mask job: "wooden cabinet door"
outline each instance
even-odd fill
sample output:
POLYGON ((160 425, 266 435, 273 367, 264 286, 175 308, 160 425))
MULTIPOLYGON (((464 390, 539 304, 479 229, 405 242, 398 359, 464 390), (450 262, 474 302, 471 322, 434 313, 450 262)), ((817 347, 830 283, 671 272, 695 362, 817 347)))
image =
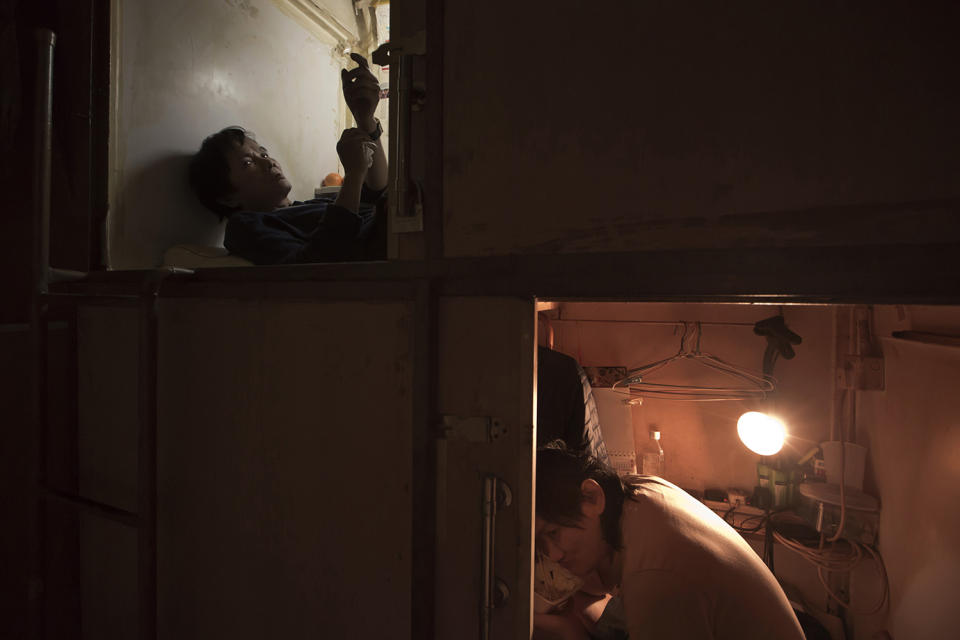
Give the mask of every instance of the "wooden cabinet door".
POLYGON ((158 614, 160 638, 410 638, 411 623, 411 414, 413 302, 407 301, 164 299, 160 301, 158 472, 158 614))
POLYGON ((960 14, 950 2, 905 7, 740 1, 683 3, 632 1, 595 4, 566 0, 546 4, 499 1, 481 3, 443 3, 442 38, 428 39, 428 57, 442 56, 442 244, 446 257, 674 249, 943 243, 960 239, 960 154, 960 95, 953 65, 960 43, 955 36, 960 14))
POLYGON ((531 628, 531 580, 533 527, 534 401, 535 312, 533 299, 477 297, 448 297, 440 299, 438 350, 438 408, 443 425, 437 447, 436 605, 435 634, 437 639, 482 638, 529 640, 531 628))

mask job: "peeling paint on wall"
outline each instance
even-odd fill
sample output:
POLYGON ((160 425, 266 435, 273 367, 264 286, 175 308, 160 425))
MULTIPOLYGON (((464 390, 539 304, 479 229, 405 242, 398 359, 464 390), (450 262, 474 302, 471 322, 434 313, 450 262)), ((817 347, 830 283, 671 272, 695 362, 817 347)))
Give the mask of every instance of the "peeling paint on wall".
POLYGON ((259 13, 259 9, 252 4, 251 0, 223 0, 229 5, 238 9, 249 16, 250 18, 255 19, 259 13))

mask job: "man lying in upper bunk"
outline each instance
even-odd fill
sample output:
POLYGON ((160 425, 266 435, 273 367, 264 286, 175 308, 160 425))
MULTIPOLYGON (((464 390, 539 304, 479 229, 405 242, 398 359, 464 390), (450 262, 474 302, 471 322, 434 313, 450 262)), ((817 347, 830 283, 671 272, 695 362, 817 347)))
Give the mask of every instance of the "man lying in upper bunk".
POLYGON ((337 145, 337 152, 344 169, 343 183, 335 199, 329 196, 301 202, 288 200, 292 186, 278 163, 250 132, 240 127, 229 127, 208 137, 191 160, 189 174, 191 187, 206 207, 227 221, 223 246, 231 252, 258 265, 384 259, 385 239, 382 220, 378 220, 376 205, 387 184, 387 164, 380 138, 383 129, 374 115, 379 99, 379 85, 362 55, 350 54, 359 67, 341 73, 345 101, 358 126, 344 131, 337 145))

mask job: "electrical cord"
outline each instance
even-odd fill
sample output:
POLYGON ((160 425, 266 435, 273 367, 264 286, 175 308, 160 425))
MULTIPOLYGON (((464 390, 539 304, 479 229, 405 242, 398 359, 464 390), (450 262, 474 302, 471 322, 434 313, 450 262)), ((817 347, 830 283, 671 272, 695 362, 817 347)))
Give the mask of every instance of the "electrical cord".
MULTIPOLYGON (((888 600, 889 594, 889 581, 883 560, 879 553, 869 546, 845 538, 842 545, 837 544, 842 538, 846 524, 845 457, 845 426, 839 425, 838 436, 840 447, 840 475, 839 479, 840 505, 840 517, 835 533, 829 538, 821 531, 818 547, 813 548, 785 536, 777 531, 773 531, 773 538, 817 568, 818 579, 828 596, 839 605, 854 613, 868 615, 879 612, 888 600), (831 573, 850 573, 857 567, 864 557, 863 549, 867 551, 875 562, 883 586, 879 601, 873 608, 867 611, 860 611, 851 607, 849 600, 845 601, 830 588, 825 575, 831 573), (824 548, 825 541, 830 543, 829 548, 824 548)), ((852 389, 845 389, 841 399, 841 407, 849 416, 850 429, 855 429, 855 408, 852 389)))
POLYGON ((883 607, 887 601, 889 593, 889 581, 886 573, 885 566, 880 555, 870 547, 866 545, 862 545, 873 557, 876 563, 883 585, 883 591, 878 602, 872 609, 864 611, 852 608, 848 602, 845 602, 830 589, 824 576, 824 569, 818 567, 818 578, 822 586, 828 595, 839 604, 853 613, 861 615, 870 615, 879 612, 883 607))
POLYGON ((824 542, 831 542, 822 534, 817 548, 810 547, 774 531, 772 536, 785 547, 797 554, 816 567, 818 578, 827 595, 839 605, 854 613, 861 615, 871 615, 881 610, 888 600, 889 590, 889 582, 884 563, 880 554, 868 545, 844 539, 842 545, 831 543, 829 547, 824 548, 824 542), (871 556, 876 565, 883 587, 880 599, 874 607, 868 610, 861 610, 851 607, 850 602, 843 599, 830 588, 826 579, 825 573, 850 573, 858 566, 864 557, 864 549, 871 556))
POLYGON ((765 514, 762 515, 757 515, 748 517, 743 519, 738 526, 734 526, 734 529, 741 533, 756 533, 763 529, 769 517, 765 514), (753 522, 751 521, 758 520, 757 524, 749 528, 745 526, 748 522, 753 522))
POLYGON ((776 575, 774 563, 774 543, 773 532, 774 528, 772 523, 770 520, 770 510, 765 510, 765 521, 768 523, 764 530, 763 560, 770 570, 772 574, 776 575))
POLYGON ((774 566, 772 528, 769 524, 772 513, 767 509, 761 514, 756 514, 743 518, 738 524, 730 517, 736 514, 736 507, 734 506, 725 511, 722 516, 725 522, 730 525, 733 529, 742 534, 748 534, 757 533, 763 531, 763 545, 761 553, 761 558, 771 571, 775 571, 774 566), (744 525, 756 521, 756 524, 749 526, 744 525))
POLYGON ((816 567, 819 582, 830 599, 853 613, 861 615, 871 615, 881 610, 888 600, 889 594, 889 582, 882 556, 869 545, 852 541, 846 538, 836 541, 827 538, 822 532, 815 547, 811 538, 807 545, 776 530, 776 522, 770 517, 777 514, 767 511, 762 514, 749 515, 735 524, 736 507, 732 507, 723 512, 722 518, 739 533, 756 533, 764 529, 764 545, 760 556, 773 572, 773 541, 777 542, 809 563, 816 567), (860 610, 853 607, 831 589, 827 581, 827 573, 850 573, 868 556, 875 562, 882 585, 882 592, 879 600, 874 607, 868 610, 860 610))
POLYGON ((731 516, 737 513, 735 505, 724 512, 723 517, 724 521, 728 523, 731 527, 740 533, 756 533, 763 529, 769 517, 769 513, 751 515, 744 518, 737 525, 731 516), (757 524, 746 528, 745 524, 758 520, 757 524))

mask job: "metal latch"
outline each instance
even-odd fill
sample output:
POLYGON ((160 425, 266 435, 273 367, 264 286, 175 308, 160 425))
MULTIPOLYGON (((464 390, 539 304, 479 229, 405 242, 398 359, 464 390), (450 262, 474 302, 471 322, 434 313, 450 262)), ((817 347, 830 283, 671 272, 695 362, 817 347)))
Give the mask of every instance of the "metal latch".
POLYGON ((399 55, 426 55, 426 32, 422 30, 408 37, 395 39, 381 45, 371 54, 371 58, 374 63, 380 66, 387 66, 399 55))
POLYGON ((500 419, 484 416, 465 417, 449 415, 443 415, 440 437, 448 439, 458 439, 476 443, 490 443, 496 441, 506 433, 506 427, 500 419))

